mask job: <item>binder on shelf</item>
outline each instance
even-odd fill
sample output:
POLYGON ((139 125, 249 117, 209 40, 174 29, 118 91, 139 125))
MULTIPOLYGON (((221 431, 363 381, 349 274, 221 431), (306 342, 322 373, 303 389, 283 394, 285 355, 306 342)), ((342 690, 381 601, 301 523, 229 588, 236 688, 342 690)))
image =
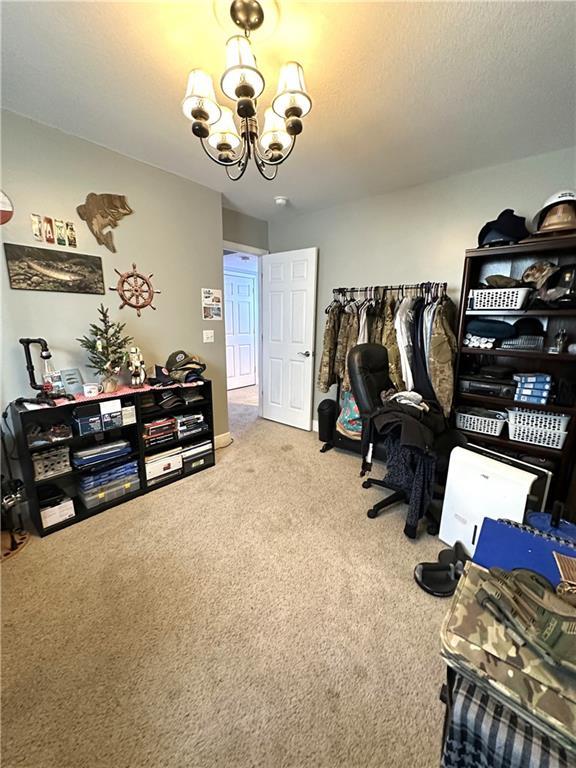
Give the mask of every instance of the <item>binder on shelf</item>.
POLYGON ((550 374, 542 373, 537 373, 525 374, 522 373, 518 374, 514 374, 513 377, 514 380, 522 383, 522 386, 532 383, 538 383, 542 384, 547 383, 552 383, 552 377, 550 374))
POLYGON ((548 404, 549 399, 548 395, 543 396, 533 395, 520 394, 517 392, 514 397, 514 402, 518 402, 523 403, 544 405, 548 404))
POLYGON ((551 382, 526 382, 522 380, 518 382, 518 388, 524 391, 524 393, 528 394, 531 392, 545 392, 550 391, 552 386, 551 382))
POLYGON ((573 541, 541 531, 533 527, 501 519, 497 520, 485 518, 483 522, 479 537, 473 557, 474 562, 486 568, 499 567, 508 570, 519 568, 531 569, 544 576, 556 587, 561 580, 554 552, 572 557, 576 557, 576 545, 573 541))

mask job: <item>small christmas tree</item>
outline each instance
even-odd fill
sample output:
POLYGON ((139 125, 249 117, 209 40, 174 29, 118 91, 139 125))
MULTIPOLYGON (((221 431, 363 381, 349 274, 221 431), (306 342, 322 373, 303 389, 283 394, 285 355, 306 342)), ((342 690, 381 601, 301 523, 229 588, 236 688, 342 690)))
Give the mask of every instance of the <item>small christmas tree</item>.
POLYGON ((98 310, 100 317, 99 324, 90 324, 90 336, 85 336, 77 340, 83 348, 88 351, 89 367, 96 371, 103 377, 115 376, 125 359, 126 348, 133 343, 133 338, 129 336, 122 336, 126 324, 111 322, 109 316, 109 310, 101 304, 98 310))

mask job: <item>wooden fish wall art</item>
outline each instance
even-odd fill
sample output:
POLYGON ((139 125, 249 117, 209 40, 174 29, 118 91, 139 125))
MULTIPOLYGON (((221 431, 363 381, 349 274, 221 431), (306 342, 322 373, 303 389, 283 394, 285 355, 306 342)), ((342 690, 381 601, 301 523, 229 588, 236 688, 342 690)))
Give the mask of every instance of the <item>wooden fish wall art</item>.
POLYGON ((85 222, 99 244, 104 246, 113 253, 117 252, 114 244, 112 231, 124 217, 130 215, 134 212, 129 205, 124 195, 105 193, 100 194, 89 193, 84 204, 79 205, 76 210, 80 218, 85 222))

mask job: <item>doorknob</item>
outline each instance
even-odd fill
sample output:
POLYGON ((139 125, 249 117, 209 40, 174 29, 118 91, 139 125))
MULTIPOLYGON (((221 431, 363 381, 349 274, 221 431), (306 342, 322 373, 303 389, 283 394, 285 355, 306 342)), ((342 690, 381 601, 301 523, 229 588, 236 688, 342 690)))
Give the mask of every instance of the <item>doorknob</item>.
POLYGON ((310 354, 312 354, 308 351, 304 351, 306 352, 298 352, 299 355, 306 357, 310 357, 310 354))

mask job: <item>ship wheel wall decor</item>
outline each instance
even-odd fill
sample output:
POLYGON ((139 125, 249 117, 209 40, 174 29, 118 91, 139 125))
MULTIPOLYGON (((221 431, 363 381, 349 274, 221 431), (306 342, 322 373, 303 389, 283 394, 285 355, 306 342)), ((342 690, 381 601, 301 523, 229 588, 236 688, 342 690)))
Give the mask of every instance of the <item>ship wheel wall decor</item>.
POLYGON ((135 262, 133 263, 131 271, 122 273, 115 269, 115 272, 120 276, 116 286, 109 289, 113 291, 116 291, 122 300, 121 309, 126 305, 136 310, 139 317, 141 316, 141 310, 149 306, 154 310, 156 310, 152 303, 155 294, 162 292, 154 289, 151 282, 152 274, 147 276, 137 271, 135 262))

